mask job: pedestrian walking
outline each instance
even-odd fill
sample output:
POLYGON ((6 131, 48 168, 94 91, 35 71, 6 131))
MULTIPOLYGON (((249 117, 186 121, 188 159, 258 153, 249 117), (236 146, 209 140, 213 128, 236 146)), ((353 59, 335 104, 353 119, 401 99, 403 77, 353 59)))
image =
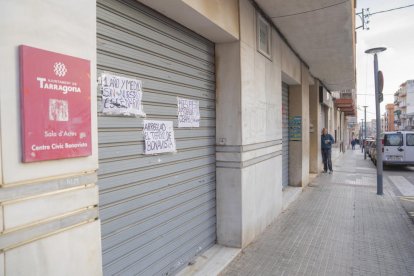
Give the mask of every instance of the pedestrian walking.
POLYGON ((356 141, 354 138, 351 142, 352 148, 353 151, 355 148, 356 141))
POLYGON ((332 144, 334 144, 334 140, 331 134, 329 134, 326 128, 322 128, 321 142, 321 146, 322 156, 324 167, 324 173, 328 172, 328 168, 330 175, 333 171, 332 166, 331 156, 332 144))

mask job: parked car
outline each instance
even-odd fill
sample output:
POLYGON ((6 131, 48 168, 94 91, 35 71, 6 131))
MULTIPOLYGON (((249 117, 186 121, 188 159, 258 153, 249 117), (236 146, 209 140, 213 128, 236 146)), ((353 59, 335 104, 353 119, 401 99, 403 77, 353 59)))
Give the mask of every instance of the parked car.
POLYGON ((373 142, 374 144, 375 140, 371 139, 366 139, 365 142, 365 150, 369 157, 371 157, 370 152, 370 150, 373 142))
POLYGON ((414 131, 397 131, 395 132, 385 132, 383 136, 383 146, 384 144, 383 153, 383 165, 414 165, 414 131))
POLYGON ((374 164, 376 165, 377 158, 376 151, 376 141, 372 141, 370 145, 369 151, 369 155, 374 164))

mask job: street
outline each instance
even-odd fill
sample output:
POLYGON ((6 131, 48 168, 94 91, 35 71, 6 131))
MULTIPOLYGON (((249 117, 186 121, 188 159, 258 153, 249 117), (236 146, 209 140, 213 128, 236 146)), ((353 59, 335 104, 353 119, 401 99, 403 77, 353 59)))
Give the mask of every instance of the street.
POLYGON ((395 195, 400 197, 401 199, 400 201, 403 207, 414 223, 414 203, 413 199, 409 198, 403 199, 406 197, 414 197, 414 166, 385 166, 383 175, 385 183, 389 183, 395 195))
POLYGON ((403 177, 413 185, 413 189, 414 187, 414 166, 388 166, 384 168, 384 177, 387 177, 389 181, 390 180, 390 176, 399 176, 403 177))
MULTIPOLYGON (((409 200, 405 197, 410 197, 414 196, 414 166, 388 166, 383 166, 383 181, 384 185, 389 185, 390 189, 392 190, 394 195, 400 199, 401 204, 409 216, 414 220, 414 203, 412 199, 408 198, 409 200)), ((372 173, 376 174, 376 167, 367 154, 366 164, 374 170, 372 173)))

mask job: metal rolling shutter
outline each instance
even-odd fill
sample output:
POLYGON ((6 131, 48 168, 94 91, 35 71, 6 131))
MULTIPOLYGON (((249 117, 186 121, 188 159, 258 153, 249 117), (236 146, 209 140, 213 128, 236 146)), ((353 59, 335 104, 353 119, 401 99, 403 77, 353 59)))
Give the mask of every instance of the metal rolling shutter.
POLYGON ((282 82, 282 140, 282 183, 283 187, 288 186, 289 182, 289 130, 288 126, 289 122, 289 94, 288 85, 282 82))
POLYGON ((98 116, 99 158, 99 168, 100 216, 102 224, 103 275, 147 275, 174 274, 196 256, 214 244, 216 240, 215 161, 215 97, 214 44, 154 11, 134 1, 97 0, 97 52, 98 75, 105 71, 143 80, 143 105, 148 119, 173 121, 178 153, 143 156, 143 136, 142 132, 143 118, 98 116), (177 96, 199 100, 201 117, 200 128, 177 128, 177 96))

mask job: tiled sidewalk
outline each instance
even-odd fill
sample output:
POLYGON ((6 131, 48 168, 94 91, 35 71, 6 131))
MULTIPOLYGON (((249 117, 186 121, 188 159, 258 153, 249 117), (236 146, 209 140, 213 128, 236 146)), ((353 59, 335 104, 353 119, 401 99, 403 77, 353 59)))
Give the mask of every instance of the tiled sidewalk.
POLYGON ((300 198, 289 207, 259 238, 246 248, 242 252, 220 275, 381 275, 414 275, 414 226, 401 206, 397 197, 392 193, 392 189, 384 182, 384 196, 376 196, 376 172, 371 162, 364 160, 361 152, 348 150, 344 155, 336 160, 333 175, 319 175, 303 192, 300 198))

